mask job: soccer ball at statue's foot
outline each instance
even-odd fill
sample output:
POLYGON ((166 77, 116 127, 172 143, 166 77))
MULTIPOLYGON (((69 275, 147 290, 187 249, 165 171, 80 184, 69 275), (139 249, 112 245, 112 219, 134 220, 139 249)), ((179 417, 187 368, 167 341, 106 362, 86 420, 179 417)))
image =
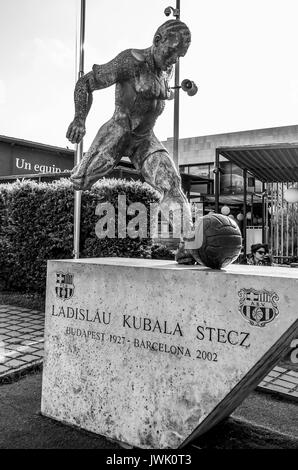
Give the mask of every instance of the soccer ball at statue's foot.
POLYGON ((199 219, 199 220, 195 229, 195 247, 188 250, 188 242, 185 243, 185 247, 188 251, 198 263, 214 269, 219 269, 224 267, 236 260, 240 253, 242 244, 242 239, 241 232, 236 222, 227 216, 215 213, 211 213, 199 219))

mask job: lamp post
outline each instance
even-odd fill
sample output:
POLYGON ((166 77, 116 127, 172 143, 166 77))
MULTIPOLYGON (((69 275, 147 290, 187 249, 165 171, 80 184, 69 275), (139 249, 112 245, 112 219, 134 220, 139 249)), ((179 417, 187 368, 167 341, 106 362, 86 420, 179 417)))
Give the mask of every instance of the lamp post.
MULTIPOLYGON (((197 87, 194 82, 187 79, 183 81, 180 86, 180 70, 179 57, 175 65, 175 70, 174 87, 170 87, 174 90, 174 121, 173 144, 173 159, 179 172, 179 94, 180 88, 187 92, 190 97, 197 93, 197 87)), ((176 20, 180 20, 180 0, 176 0, 176 8, 169 6, 164 11, 165 16, 170 16, 171 12, 176 19, 176 20)))
MULTIPOLYGON (((81 191, 75 191, 74 202, 74 237, 73 256, 75 260, 79 258, 80 232, 81 206, 81 191)), ((80 22, 79 45, 78 70, 78 76, 75 78, 77 79, 81 78, 84 74, 84 51, 85 29, 85 14, 86 0, 80 0, 80 22)), ((76 145, 75 154, 75 165, 77 165, 81 160, 83 156, 83 138, 80 143, 76 145)))
MULTIPOLYGON (((173 86, 174 92, 174 131, 173 140, 174 138, 173 145, 173 158, 179 172, 179 162, 178 164, 179 156, 179 89, 180 91, 179 80, 180 70, 179 57, 175 65, 175 71, 174 88, 173 86)), ((176 10, 172 7, 167 7, 164 12, 167 17, 172 13, 176 20, 180 20, 180 0, 176 0, 176 10)))
POLYGON ((285 192, 284 193, 284 197, 286 201, 287 202, 293 204, 298 202, 298 188, 294 187, 287 188, 285 192))

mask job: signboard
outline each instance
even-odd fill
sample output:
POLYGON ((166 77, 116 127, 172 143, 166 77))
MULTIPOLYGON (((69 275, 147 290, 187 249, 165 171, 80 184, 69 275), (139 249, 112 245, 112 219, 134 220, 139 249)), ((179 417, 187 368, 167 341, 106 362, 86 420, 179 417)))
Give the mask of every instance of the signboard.
POLYGON ((71 171, 74 165, 74 152, 70 150, 48 146, 35 144, 34 146, 23 145, 18 143, 13 145, 7 142, 0 142, 0 176, 21 175, 29 174, 52 173, 58 173, 67 171, 71 171))

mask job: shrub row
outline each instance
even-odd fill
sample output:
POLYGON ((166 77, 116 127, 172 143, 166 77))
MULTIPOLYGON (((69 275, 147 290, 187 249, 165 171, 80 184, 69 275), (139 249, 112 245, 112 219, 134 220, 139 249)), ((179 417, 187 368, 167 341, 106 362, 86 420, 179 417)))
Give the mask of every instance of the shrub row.
MULTIPOLYGON (((37 183, 33 181, 21 181, 11 184, 0 184, 0 273, 6 289, 25 292, 45 292, 46 262, 50 259, 65 259, 72 258, 73 250, 74 193, 71 182, 66 179, 48 183, 37 183)), ((115 208, 116 232, 118 221, 117 217, 118 201, 118 195, 125 195, 127 203, 140 202, 149 208, 150 203, 158 202, 158 194, 147 185, 136 181, 129 181, 114 179, 104 179, 93 186, 92 190, 82 193, 81 216, 80 257, 118 256, 123 257, 151 257, 152 243, 149 232, 149 221, 146 237, 142 238, 108 238, 100 239, 96 236, 95 227, 100 217, 95 213, 98 202, 110 202, 115 208)), ((172 253, 165 248, 153 246, 153 257, 158 257, 158 249, 163 257, 172 258, 172 253)), ((127 223, 135 216, 127 216, 127 223)))

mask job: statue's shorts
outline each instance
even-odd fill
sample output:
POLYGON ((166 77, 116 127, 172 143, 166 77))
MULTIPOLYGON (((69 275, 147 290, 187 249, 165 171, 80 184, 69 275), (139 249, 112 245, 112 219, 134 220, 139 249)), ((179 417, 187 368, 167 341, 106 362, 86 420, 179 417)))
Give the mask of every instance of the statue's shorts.
POLYGON ((146 182, 161 191, 168 190, 174 184, 180 186, 181 180, 173 161, 169 155, 167 150, 163 145, 156 137, 152 130, 142 134, 137 134, 130 131, 125 132, 121 126, 114 122, 108 121, 100 130, 94 140, 90 148, 81 161, 72 171, 71 179, 75 189, 80 190, 89 189, 100 178, 108 175, 124 156, 129 157, 136 169, 140 171, 146 182))

